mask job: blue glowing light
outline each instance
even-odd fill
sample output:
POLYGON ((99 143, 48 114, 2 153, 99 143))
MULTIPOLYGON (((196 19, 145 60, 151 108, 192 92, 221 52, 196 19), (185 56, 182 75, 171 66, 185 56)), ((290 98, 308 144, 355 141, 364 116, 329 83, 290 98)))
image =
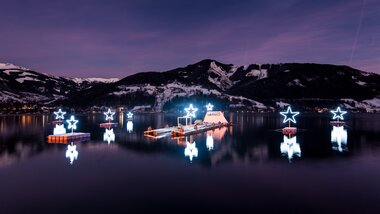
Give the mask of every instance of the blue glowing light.
POLYGON ((295 123, 296 123, 295 116, 296 116, 300 113, 298 112, 293 112, 290 106, 288 106, 287 110, 284 112, 280 112, 280 114, 284 116, 283 124, 284 123, 285 123, 289 121, 295 123))
POLYGON ((340 120, 344 120, 344 119, 343 115, 347 113, 346 111, 343 111, 339 108, 341 107, 336 107, 338 108, 334 111, 329 111, 334 114, 333 116, 333 120, 338 119, 336 120, 342 119, 340 120))
POLYGON ((62 112, 62 111, 60 108, 57 112, 53 112, 56 116, 57 121, 58 119, 62 119, 63 121, 64 118, 64 114, 65 116, 66 112, 62 112))
POLYGON ((112 112, 111 109, 107 109, 109 110, 106 112, 104 112, 105 117, 106 115, 106 120, 113 120, 113 115, 114 117, 115 112, 112 112))
POLYGON ((76 129, 77 127, 76 125, 78 122, 79 121, 74 119, 76 118, 72 115, 70 118, 70 120, 66 120, 66 121, 68 124, 68 129, 71 129, 72 131, 76 129))
POLYGON ((195 118, 196 117, 195 113, 198 109, 193 107, 193 106, 191 103, 188 108, 185 108, 185 110, 187 113, 186 117, 187 115, 187 117, 191 117, 195 118))
POLYGON ((212 111, 214 106, 210 103, 209 103, 206 105, 207 111, 212 111))

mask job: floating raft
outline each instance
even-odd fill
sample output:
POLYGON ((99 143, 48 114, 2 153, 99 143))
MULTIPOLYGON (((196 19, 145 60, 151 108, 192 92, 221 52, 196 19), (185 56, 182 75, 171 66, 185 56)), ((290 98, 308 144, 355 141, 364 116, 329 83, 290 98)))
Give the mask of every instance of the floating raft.
POLYGON ((285 135, 290 135, 288 134, 295 135, 297 132, 297 128, 295 127, 287 127, 282 129, 282 133, 285 135))
POLYGON ((177 129, 177 127, 168 127, 166 128, 162 128, 158 129, 150 130, 145 131, 144 134, 146 136, 151 136, 155 137, 159 135, 163 135, 171 133, 172 131, 177 129))
POLYGON ((345 122, 343 121, 330 121, 330 125, 337 126, 344 126, 345 124, 345 122))
POLYGON ((177 137, 189 135, 215 129, 227 126, 229 126, 229 124, 221 124, 217 123, 219 124, 203 124, 191 126, 186 126, 182 128, 178 128, 175 130, 171 131, 172 138, 173 137, 177 137))
POLYGON ((56 120, 51 122, 53 123, 51 124, 60 125, 64 123, 64 121, 62 121, 56 120))
POLYGON ((66 143, 78 141, 85 141, 90 139, 90 133, 79 133, 73 132, 75 133, 70 133, 55 135, 49 135, 48 138, 48 142, 51 143, 66 143))
POLYGON ((100 126, 102 128, 108 128, 117 127, 118 125, 118 123, 101 123, 100 126))

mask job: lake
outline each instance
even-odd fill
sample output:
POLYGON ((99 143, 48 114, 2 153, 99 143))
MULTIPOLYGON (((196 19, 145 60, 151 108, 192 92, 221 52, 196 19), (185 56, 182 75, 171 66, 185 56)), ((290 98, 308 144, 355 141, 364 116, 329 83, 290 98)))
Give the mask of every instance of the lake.
POLYGON ((144 137, 143 133, 149 126, 156 128, 176 124, 176 114, 136 114, 131 123, 122 115, 116 115, 115 121, 120 125, 112 133, 98 126, 105 120, 102 114, 76 115, 79 120, 77 132, 91 132, 91 140, 87 142, 75 142, 71 144, 56 144, 47 142, 47 136, 53 133, 53 115, 32 115, 0 116, 0 213, 192 213, 197 212, 226 213, 380 213, 380 114, 347 114, 345 127, 332 127, 329 123, 331 114, 300 114, 297 125, 299 132, 295 138, 288 138, 278 131, 284 126, 281 115, 272 113, 227 113, 226 118, 234 124, 230 127, 226 127, 178 139, 164 138, 156 139, 144 137))

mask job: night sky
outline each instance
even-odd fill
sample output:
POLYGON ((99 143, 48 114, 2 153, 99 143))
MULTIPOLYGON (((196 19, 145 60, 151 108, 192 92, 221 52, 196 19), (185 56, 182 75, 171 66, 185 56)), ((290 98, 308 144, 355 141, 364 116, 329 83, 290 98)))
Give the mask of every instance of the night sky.
POLYGON ((62 1, 44 0, 0 0, 0 62, 9 62, 38 71, 56 75, 86 77, 123 77, 136 72, 155 70, 162 71, 194 63, 206 58, 214 59, 222 62, 243 65, 255 63, 306 62, 344 64, 363 70, 380 73, 380 0, 374 0, 257 0, 253 1, 221 0, 138 0, 134 1, 124 0, 66 0, 62 1))

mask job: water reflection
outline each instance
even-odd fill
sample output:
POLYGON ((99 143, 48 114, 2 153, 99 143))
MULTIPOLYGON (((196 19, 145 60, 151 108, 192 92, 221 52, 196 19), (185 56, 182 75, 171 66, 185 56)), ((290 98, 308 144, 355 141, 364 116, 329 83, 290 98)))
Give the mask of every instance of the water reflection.
POLYGON ((300 146, 297 142, 297 140, 296 136, 290 136, 284 135, 283 138, 283 142, 281 143, 280 148, 282 155, 287 156, 289 161, 295 156, 301 157, 301 150, 300 146))
POLYGON ((331 137, 332 149, 336 151, 343 152, 344 152, 348 151, 347 144, 347 132, 345 128, 344 130, 344 126, 333 126, 333 128, 331 132, 331 137))
POLYGON ((206 145, 207 149, 210 151, 214 149, 214 142, 213 135, 211 134, 207 134, 206 145))
POLYGON ((194 157, 198 157, 198 150, 196 146, 196 143, 194 142, 190 143, 187 139, 187 136, 186 139, 186 147, 184 151, 184 153, 185 157, 189 157, 190 161, 192 161, 194 157))
POLYGON ((127 129, 128 133, 131 133, 133 130, 133 122, 132 121, 128 121, 127 124, 127 129))
POLYGON ((103 141, 109 142, 107 143, 110 144, 110 143, 115 141, 115 134, 113 130, 113 128, 111 129, 105 129, 105 131, 103 135, 103 141))
POLYGON ((78 156, 78 152, 76 148, 76 145, 75 145, 72 143, 68 145, 66 152, 66 158, 69 158, 71 166, 73 164, 74 160, 77 160, 78 156))

